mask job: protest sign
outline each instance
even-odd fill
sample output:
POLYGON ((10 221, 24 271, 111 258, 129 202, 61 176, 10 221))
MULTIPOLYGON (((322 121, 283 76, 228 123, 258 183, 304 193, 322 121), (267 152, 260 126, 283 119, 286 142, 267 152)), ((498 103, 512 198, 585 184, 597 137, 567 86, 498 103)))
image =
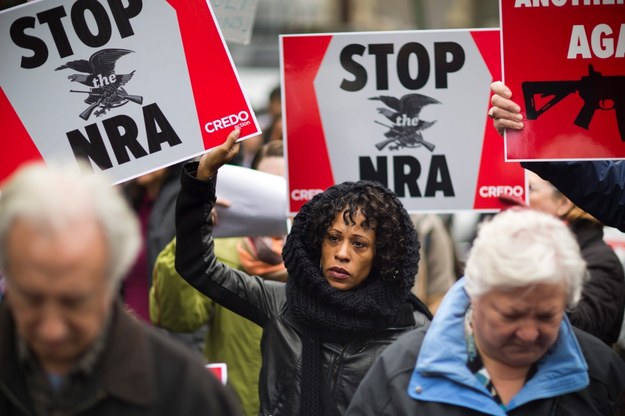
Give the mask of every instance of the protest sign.
POLYGON ((244 44, 249 44, 251 40, 258 0, 210 0, 212 7, 224 37, 228 41, 244 44))
POLYGON ((625 2, 610 0, 595 1, 583 0, 501 0, 500 5, 503 67, 504 82, 513 92, 513 99, 520 105, 525 127, 520 131, 506 131, 506 160, 613 159, 625 158, 625 2))
POLYGON ((221 143, 235 126, 242 127, 241 139, 259 133, 255 115, 241 89, 236 71, 207 0, 115 0, 83 1, 44 0, 13 7, 0 13, 0 124, 3 128, 1 139, 0 182, 26 160, 42 159, 49 163, 56 160, 86 158, 94 170, 103 170, 116 183, 197 155, 221 143))
POLYGON ((223 207, 217 204, 218 220, 213 231, 214 237, 263 236, 287 235, 287 223, 286 180, 281 176, 239 166, 225 165, 219 169, 219 179, 216 186, 216 196, 229 202, 229 207, 223 207))
POLYGON ((404 31, 280 36, 280 42, 284 123, 288 166, 289 209, 292 214, 316 194, 336 183, 364 179, 376 180, 395 191, 409 211, 497 210, 503 207, 499 197, 503 192, 525 199, 523 171, 518 164, 505 163, 502 140, 487 117, 490 96, 489 84, 500 77, 499 30, 404 31))
POLYGON ((210 363, 205 365, 205 368, 211 372, 223 385, 227 384, 228 377, 227 364, 225 363, 210 363))

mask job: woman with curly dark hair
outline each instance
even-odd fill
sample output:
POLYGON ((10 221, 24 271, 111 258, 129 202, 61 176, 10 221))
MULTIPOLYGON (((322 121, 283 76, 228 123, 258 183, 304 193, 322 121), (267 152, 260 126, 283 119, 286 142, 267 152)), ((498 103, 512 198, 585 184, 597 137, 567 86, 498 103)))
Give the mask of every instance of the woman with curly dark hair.
POLYGON ((426 307, 410 292, 417 269, 419 242, 410 218, 395 194, 380 184, 368 181, 347 182, 333 186, 304 205, 296 216, 282 253, 288 274, 287 283, 268 281, 229 268, 217 262, 213 251, 211 211, 216 201, 215 190, 218 169, 237 154, 239 131, 235 129, 222 145, 205 154, 198 163, 186 165, 183 170, 176 214, 177 228, 176 269, 191 285, 217 302, 263 327, 262 350, 263 359, 259 387, 262 415, 340 415, 344 413, 360 381, 381 351, 403 333, 428 322, 431 317, 426 307))

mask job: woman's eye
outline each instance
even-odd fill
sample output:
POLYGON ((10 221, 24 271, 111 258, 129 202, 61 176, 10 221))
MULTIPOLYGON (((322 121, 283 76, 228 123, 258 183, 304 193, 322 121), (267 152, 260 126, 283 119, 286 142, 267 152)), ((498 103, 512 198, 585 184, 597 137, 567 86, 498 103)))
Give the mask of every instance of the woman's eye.
POLYGON ((543 322, 551 322, 555 317, 555 315, 551 314, 546 314, 542 315, 538 315, 537 319, 543 322))
POLYGON ((367 244, 363 242, 359 241, 356 241, 352 244, 357 248, 366 248, 367 246, 367 244))
POLYGON ((521 318, 519 314, 502 314, 503 319, 509 322, 515 321, 521 318))
POLYGON ((329 235, 326 237, 329 242, 334 243, 338 242, 339 240, 339 238, 337 236, 333 235, 329 235))

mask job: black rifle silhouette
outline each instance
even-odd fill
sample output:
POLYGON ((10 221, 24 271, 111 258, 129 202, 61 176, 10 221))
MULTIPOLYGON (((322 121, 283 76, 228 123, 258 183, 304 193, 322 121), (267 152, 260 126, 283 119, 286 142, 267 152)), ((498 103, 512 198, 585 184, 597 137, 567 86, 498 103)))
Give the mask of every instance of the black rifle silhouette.
MULTIPOLYGON (((70 92, 79 93, 84 93, 89 94, 93 97, 99 98, 96 102, 92 103, 87 109, 80 113, 80 117, 87 121, 91 114, 102 102, 105 97, 104 94, 96 93, 88 91, 70 90, 70 92)), ((130 95, 118 90, 117 89, 116 95, 122 99, 126 99, 133 102, 138 104, 142 104, 143 98, 142 96, 134 95, 130 95)))
POLYGON ((378 121, 374 121, 374 122, 390 129, 390 131, 396 134, 396 137, 385 140, 376 144, 376 146, 380 151, 389 144, 398 141, 407 147, 410 147, 409 144, 418 144, 422 145, 432 152, 436 146, 432 143, 427 141, 422 138, 420 133, 415 131, 415 132, 404 131, 394 126, 390 126, 385 124, 378 121))
POLYGON ((584 104, 573 123, 578 126, 587 129, 597 109, 606 110, 615 110, 621 140, 625 142, 625 76, 604 76, 599 72, 594 70, 593 66, 589 65, 588 76, 582 76, 579 81, 547 81, 523 82, 522 86, 528 119, 533 121, 546 111, 569 95, 577 91, 580 97, 584 100, 584 104), (553 97, 541 107, 537 109, 535 100, 536 94, 542 98, 553 97))
POLYGON ((101 96, 97 101, 91 104, 87 109, 82 112, 81 112, 79 116, 84 120, 88 120, 93 110, 100 105, 103 99, 101 96))

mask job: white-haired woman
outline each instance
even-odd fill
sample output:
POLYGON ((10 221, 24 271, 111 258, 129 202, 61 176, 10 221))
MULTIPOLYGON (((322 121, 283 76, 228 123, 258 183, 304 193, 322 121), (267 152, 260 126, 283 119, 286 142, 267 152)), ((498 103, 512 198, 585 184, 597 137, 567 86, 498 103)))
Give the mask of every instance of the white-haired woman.
POLYGON ((552 216, 529 210, 510 210, 498 215, 482 226, 467 261, 466 275, 449 291, 430 326, 406 334, 383 352, 361 384, 346 415, 398 415, 403 414, 436 415, 613 415, 623 410, 622 396, 625 388, 625 365, 613 351, 599 340, 571 326, 564 311, 578 302, 585 277, 585 265, 576 242, 564 223, 552 216))

